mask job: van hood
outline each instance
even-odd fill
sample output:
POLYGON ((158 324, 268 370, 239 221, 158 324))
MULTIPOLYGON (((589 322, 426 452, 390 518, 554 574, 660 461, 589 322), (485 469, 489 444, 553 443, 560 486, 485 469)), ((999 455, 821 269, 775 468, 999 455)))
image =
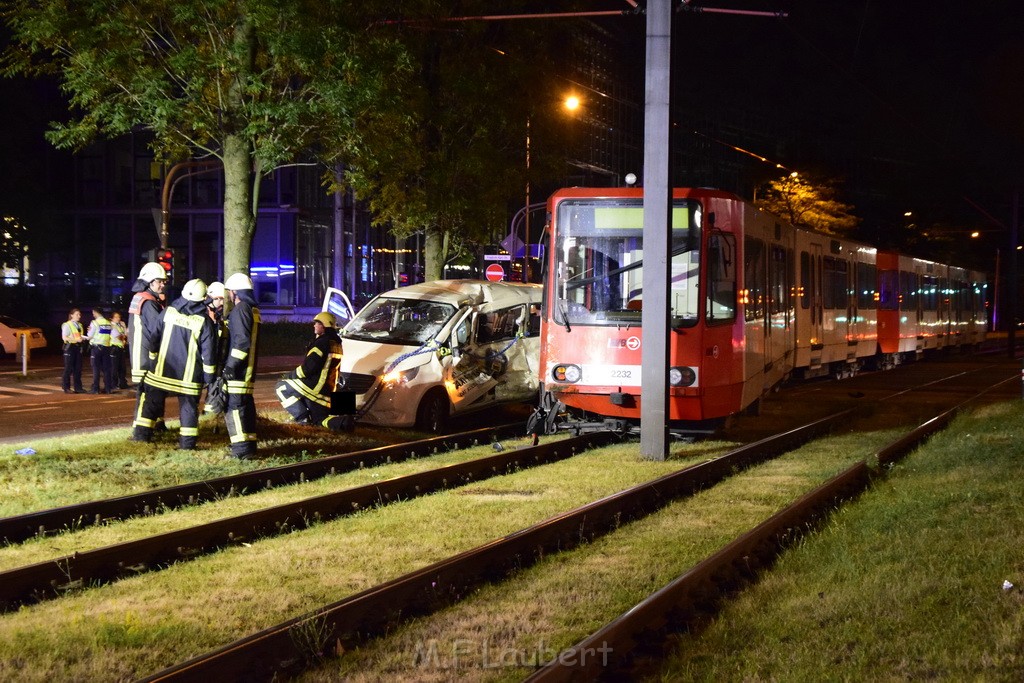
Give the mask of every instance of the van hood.
POLYGON ((424 345, 395 345, 342 338, 343 351, 340 367, 341 372, 380 376, 386 370, 407 370, 427 364, 436 354, 438 348, 435 342, 424 345))

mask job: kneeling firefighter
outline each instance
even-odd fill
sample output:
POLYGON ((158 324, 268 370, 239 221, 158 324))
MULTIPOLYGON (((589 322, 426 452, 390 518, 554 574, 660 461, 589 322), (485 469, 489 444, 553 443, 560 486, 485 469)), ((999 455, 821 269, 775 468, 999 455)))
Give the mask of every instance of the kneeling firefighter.
POLYGON ((313 322, 315 337, 308 350, 302 364, 276 385, 276 392, 282 405, 289 413, 296 423, 322 426, 334 431, 351 431, 354 426, 352 416, 330 415, 330 397, 337 384, 338 368, 342 354, 342 345, 334 315, 329 312, 321 312, 314 317, 313 322))

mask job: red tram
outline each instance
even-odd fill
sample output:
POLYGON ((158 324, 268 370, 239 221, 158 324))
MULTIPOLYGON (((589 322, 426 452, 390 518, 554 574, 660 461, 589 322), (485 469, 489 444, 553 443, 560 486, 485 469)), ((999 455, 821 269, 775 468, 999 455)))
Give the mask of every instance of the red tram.
MULTIPOLYGON (((761 396, 792 376, 852 375, 865 365, 886 369, 933 349, 976 345, 986 337, 985 274, 877 249, 869 245, 796 228, 729 193, 717 190, 680 188, 673 191, 669 311, 670 320, 669 415, 671 427, 696 432, 713 430, 729 415, 758 408, 761 396)), ((540 367, 541 405, 533 424, 543 420, 543 432, 557 429, 556 416, 566 408, 581 418, 571 426, 623 428, 640 420, 643 285, 642 188, 576 188, 557 191, 548 201, 549 227, 540 367)))

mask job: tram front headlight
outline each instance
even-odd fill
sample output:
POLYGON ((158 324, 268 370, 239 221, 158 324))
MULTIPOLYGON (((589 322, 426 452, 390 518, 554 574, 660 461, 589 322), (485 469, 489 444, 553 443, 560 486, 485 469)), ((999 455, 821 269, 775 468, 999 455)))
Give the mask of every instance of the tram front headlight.
POLYGON ((552 373, 553 379, 558 382, 575 383, 581 380, 582 375, 582 371, 579 366, 571 364, 559 364, 554 367, 552 373))
POLYGON ((685 387, 693 385, 696 379, 696 373, 693 368, 683 366, 678 367, 671 367, 669 370, 669 382, 671 386, 678 387, 685 387))

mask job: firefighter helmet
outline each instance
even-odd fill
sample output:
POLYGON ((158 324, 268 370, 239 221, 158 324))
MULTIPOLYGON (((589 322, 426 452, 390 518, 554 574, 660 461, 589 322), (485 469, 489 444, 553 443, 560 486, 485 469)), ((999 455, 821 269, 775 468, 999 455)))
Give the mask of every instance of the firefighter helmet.
POLYGON ((204 282, 200 279, 192 279, 183 285, 182 295, 186 300, 194 302, 201 302, 205 300, 207 293, 207 288, 204 282))
POLYGON ((167 280, 167 274, 164 268, 159 263, 153 262, 148 262, 142 266, 138 278, 139 279, 149 283, 155 280, 167 280))
POLYGON ((313 318, 314 322, 321 322, 325 328, 335 328, 337 324, 335 316, 331 313, 326 311, 318 314, 313 318))
POLYGON ((253 289, 252 281, 248 275, 239 272, 231 275, 224 283, 224 287, 229 290, 249 290, 253 289))
POLYGON ((207 296, 211 298, 224 298, 225 294, 225 285, 218 281, 214 281, 207 286, 207 296))

